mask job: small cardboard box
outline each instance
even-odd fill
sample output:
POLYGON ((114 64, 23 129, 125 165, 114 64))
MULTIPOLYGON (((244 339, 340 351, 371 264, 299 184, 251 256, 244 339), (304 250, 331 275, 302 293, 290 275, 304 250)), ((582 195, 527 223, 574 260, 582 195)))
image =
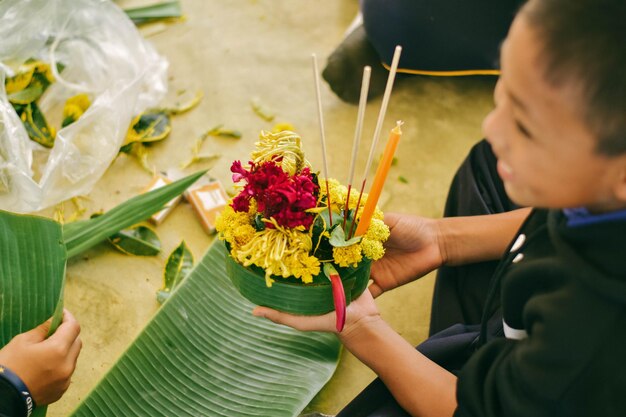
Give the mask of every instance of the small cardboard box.
MULTIPOLYGON (((157 225, 161 224, 166 217, 181 200, 181 196, 177 196, 166 204, 163 209, 156 213, 151 216, 150 220, 153 224, 157 225)), ((171 183, 173 181, 163 174, 157 174, 143 191, 145 193, 159 188, 171 183)))
POLYGON ((185 191, 184 195, 188 202, 191 204, 199 218, 205 231, 210 234, 215 233, 215 221, 217 216, 228 203, 228 197, 224 188, 220 182, 216 180, 211 180, 202 178, 185 191))

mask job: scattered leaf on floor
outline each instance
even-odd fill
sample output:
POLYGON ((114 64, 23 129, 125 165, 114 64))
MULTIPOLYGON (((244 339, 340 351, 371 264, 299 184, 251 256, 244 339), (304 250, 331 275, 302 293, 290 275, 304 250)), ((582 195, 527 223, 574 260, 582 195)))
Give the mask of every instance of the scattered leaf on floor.
POLYGON ((161 243, 159 238, 155 231, 144 225, 138 225, 130 228, 122 230, 109 237, 108 240, 116 249, 126 254, 140 256, 155 256, 161 251, 161 243))
POLYGON ((169 255, 164 272, 164 286, 157 293, 157 301, 161 304, 167 300, 178 285, 192 270, 194 261, 193 256, 184 241, 169 255))
POLYGON ((242 138, 242 134, 241 132, 237 130, 218 128, 207 133, 211 136, 222 137, 224 137, 238 139, 242 138))
POLYGON ((146 6, 133 8, 124 9, 124 11, 136 25, 152 22, 159 20, 178 18, 182 17, 182 10, 179 0, 167 1, 146 6))
POLYGON ((154 111, 147 111, 135 117, 132 122, 127 134, 124 145, 135 142, 140 142, 142 143, 159 141, 165 139, 171 131, 171 122, 170 117, 167 112, 160 110, 154 111))
POLYGON ((260 117, 265 120, 269 122, 274 121, 275 115, 272 110, 271 110, 261 103, 260 99, 257 97, 251 98, 251 105, 254 112, 260 117))
POLYGON ((220 154, 194 154, 190 160, 185 163, 181 164, 181 169, 184 169, 194 164, 203 164, 202 169, 209 169, 213 168, 222 155, 220 154))
POLYGON ((149 164, 148 159, 149 152, 147 148, 140 142, 135 142, 122 146, 120 149, 120 153, 124 153, 135 158, 139 163, 142 168, 147 172, 153 175, 155 174, 155 168, 149 164))
POLYGON ((203 95, 202 91, 195 92, 194 96, 184 101, 186 93, 185 89, 178 92, 177 102, 176 102, 173 107, 167 107, 160 109, 162 111, 170 115, 178 115, 186 112, 192 109, 198 105, 202 99, 203 95))

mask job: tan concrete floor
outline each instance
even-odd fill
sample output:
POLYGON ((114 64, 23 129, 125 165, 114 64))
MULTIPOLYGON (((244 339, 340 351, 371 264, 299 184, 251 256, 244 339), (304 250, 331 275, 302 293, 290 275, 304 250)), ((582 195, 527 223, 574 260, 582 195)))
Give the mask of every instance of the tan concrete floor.
MULTIPOLYGON (((273 124, 260 119, 250 108, 250 99, 256 95, 277 114, 275 122, 290 122, 302 136, 306 154, 315 167, 322 168, 310 56, 314 51, 319 56, 321 68, 357 12, 357 0, 239 0, 219 1, 181 0, 187 20, 169 25, 162 32, 150 35, 149 39, 170 62, 170 89, 203 90, 205 98, 197 108, 174 119, 171 136, 151 149, 150 161, 159 170, 175 167, 189 158, 195 139, 208 129, 218 124, 242 131, 242 139, 208 138, 202 151, 224 155, 210 173, 230 186, 229 166, 233 159, 246 159, 261 129, 269 129, 273 124)), ((189 205, 185 203, 179 206, 157 230, 163 242, 163 254, 154 258, 139 258, 121 255, 104 244, 69 262, 67 273, 66 305, 81 322, 84 346, 72 384, 63 399, 49 408, 49 417, 66 416, 87 394, 158 309, 155 293, 161 285, 162 269, 167 255, 184 238, 198 260, 213 240, 202 230, 189 205)), ((449 182, 470 146, 481 137, 480 122, 492 105, 491 92, 495 80, 491 78, 460 78, 454 79, 414 77, 397 85, 392 95, 383 131, 382 141, 397 119, 405 120, 404 133, 397 153, 398 163, 391 170, 381 202, 383 210, 404 212, 436 217, 441 215, 449 182), (398 175, 404 176, 409 183, 399 182, 398 175)), ((426 337, 433 281, 433 275, 380 297, 378 303, 384 317, 397 331, 415 345, 426 337)), ((357 108, 341 101, 322 83, 330 176, 346 181, 357 108)), ((133 159, 121 156, 111 166, 84 203, 89 213, 109 208, 139 193, 151 178, 133 159)), ((337 372, 307 409, 332 414, 339 410, 374 378, 374 374, 344 350, 337 372)), ((363 171, 381 100, 375 99, 368 106, 357 173, 363 171)), ((144 35, 154 31, 154 27, 144 29, 144 35)), ((69 215, 72 205, 66 204, 69 215)))

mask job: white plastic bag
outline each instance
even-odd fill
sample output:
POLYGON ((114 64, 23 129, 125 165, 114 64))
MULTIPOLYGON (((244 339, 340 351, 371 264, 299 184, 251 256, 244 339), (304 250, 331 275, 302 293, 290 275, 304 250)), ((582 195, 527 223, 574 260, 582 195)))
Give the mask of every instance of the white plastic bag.
POLYGON ((121 9, 108 0, 3 0, 0 6, 0 209, 18 212, 33 212, 53 205, 72 197, 88 193, 116 156, 123 142, 132 118, 147 108, 157 105, 166 93, 167 62, 141 37, 136 28, 121 9), (56 80, 37 103, 49 121, 52 115, 62 112, 63 103, 71 96, 81 93, 89 94, 92 104, 77 121, 58 131, 53 149, 49 150, 30 140, 23 125, 7 98, 3 80, 31 57, 51 64, 56 80), (59 75, 55 68, 59 62, 65 66, 59 75))

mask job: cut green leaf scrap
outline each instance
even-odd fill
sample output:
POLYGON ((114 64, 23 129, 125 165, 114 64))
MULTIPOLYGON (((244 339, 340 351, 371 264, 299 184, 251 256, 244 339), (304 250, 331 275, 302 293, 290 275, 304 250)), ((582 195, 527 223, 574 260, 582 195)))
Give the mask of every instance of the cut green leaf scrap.
POLYGON ((49 125, 45 117, 35 102, 32 102, 24 106, 14 106, 18 115, 22 121, 28 135, 31 139, 45 147, 50 148, 54 145, 56 133, 55 129, 49 125))
POLYGON ((146 23, 149 23, 160 20, 178 18, 182 17, 182 10, 179 0, 174 1, 169 1, 141 7, 124 9, 124 11, 135 24, 138 25, 146 23))
POLYGON ((136 224, 162 209, 171 199, 179 195, 207 171, 200 171, 172 183, 149 192, 138 195, 130 199, 96 218, 66 224, 63 228, 63 236, 69 257, 74 256, 103 241, 120 230, 127 228, 136 224))
POLYGON ((222 128, 221 125, 218 126, 206 132, 207 137, 208 136, 221 137, 225 137, 230 138, 239 139, 243 136, 241 132, 237 130, 227 129, 222 128))
MULTIPOLYGON (((29 60, 18 68, 16 75, 9 77, 5 80, 5 87, 6 91, 9 96, 14 95, 24 90, 37 86, 39 87, 39 96, 36 97, 35 100, 39 98, 47 88, 54 80, 50 66, 45 62, 34 60, 29 60)), ((57 69, 62 70, 62 66, 60 64, 57 69)))
POLYGON ((193 164, 202 164, 204 169, 209 169, 213 168, 222 155, 220 154, 194 154, 190 160, 180 165, 182 170, 188 167, 193 164))
POLYGON ((42 85, 38 84, 34 84, 24 89, 18 91, 14 93, 8 95, 8 100, 14 105, 26 105, 31 103, 37 100, 43 93, 43 89, 42 85))
POLYGON ((128 131, 124 145, 136 142, 146 143, 151 142, 156 142, 164 139, 171 133, 171 122, 170 117, 167 112, 160 110, 145 112, 134 118, 128 131))
POLYGON ((155 231, 149 227, 144 225, 137 225, 130 228, 122 230, 108 237, 108 241, 117 249, 123 253, 138 256, 155 256, 160 253, 161 247, 161 242, 155 231))
POLYGON ((160 110, 165 112, 170 115, 178 115, 186 112, 192 109, 198 105, 202 99, 203 95, 202 91, 195 92, 194 96, 186 101, 181 101, 181 96, 183 99, 186 94, 188 96, 186 89, 179 92, 179 97, 177 97, 177 102, 173 105, 175 106, 162 108, 160 110))
POLYGON ((194 262, 193 256, 184 241, 169 255, 164 271, 164 286, 157 293, 157 301, 161 304, 167 300, 176 288, 191 271, 192 271, 194 262))
POLYGON ((45 117, 37 105, 37 101, 54 80, 50 66, 46 63, 40 61, 30 60, 20 67, 16 75, 5 80, 5 87, 8 97, 16 112, 22 121, 28 135, 32 140, 50 149, 54 144, 56 132, 54 128, 49 125, 45 117))
POLYGON ((254 112, 260 117, 266 121, 270 122, 274 120, 275 114, 271 110, 261 103, 260 98, 254 97, 256 98, 251 99, 251 106, 254 112))
POLYGON ((154 176, 156 170, 154 166, 150 166, 148 159, 149 153, 147 147, 140 142, 135 142, 122 146, 120 149, 120 153, 124 153, 130 156, 135 158, 141 167, 147 172, 154 176))

